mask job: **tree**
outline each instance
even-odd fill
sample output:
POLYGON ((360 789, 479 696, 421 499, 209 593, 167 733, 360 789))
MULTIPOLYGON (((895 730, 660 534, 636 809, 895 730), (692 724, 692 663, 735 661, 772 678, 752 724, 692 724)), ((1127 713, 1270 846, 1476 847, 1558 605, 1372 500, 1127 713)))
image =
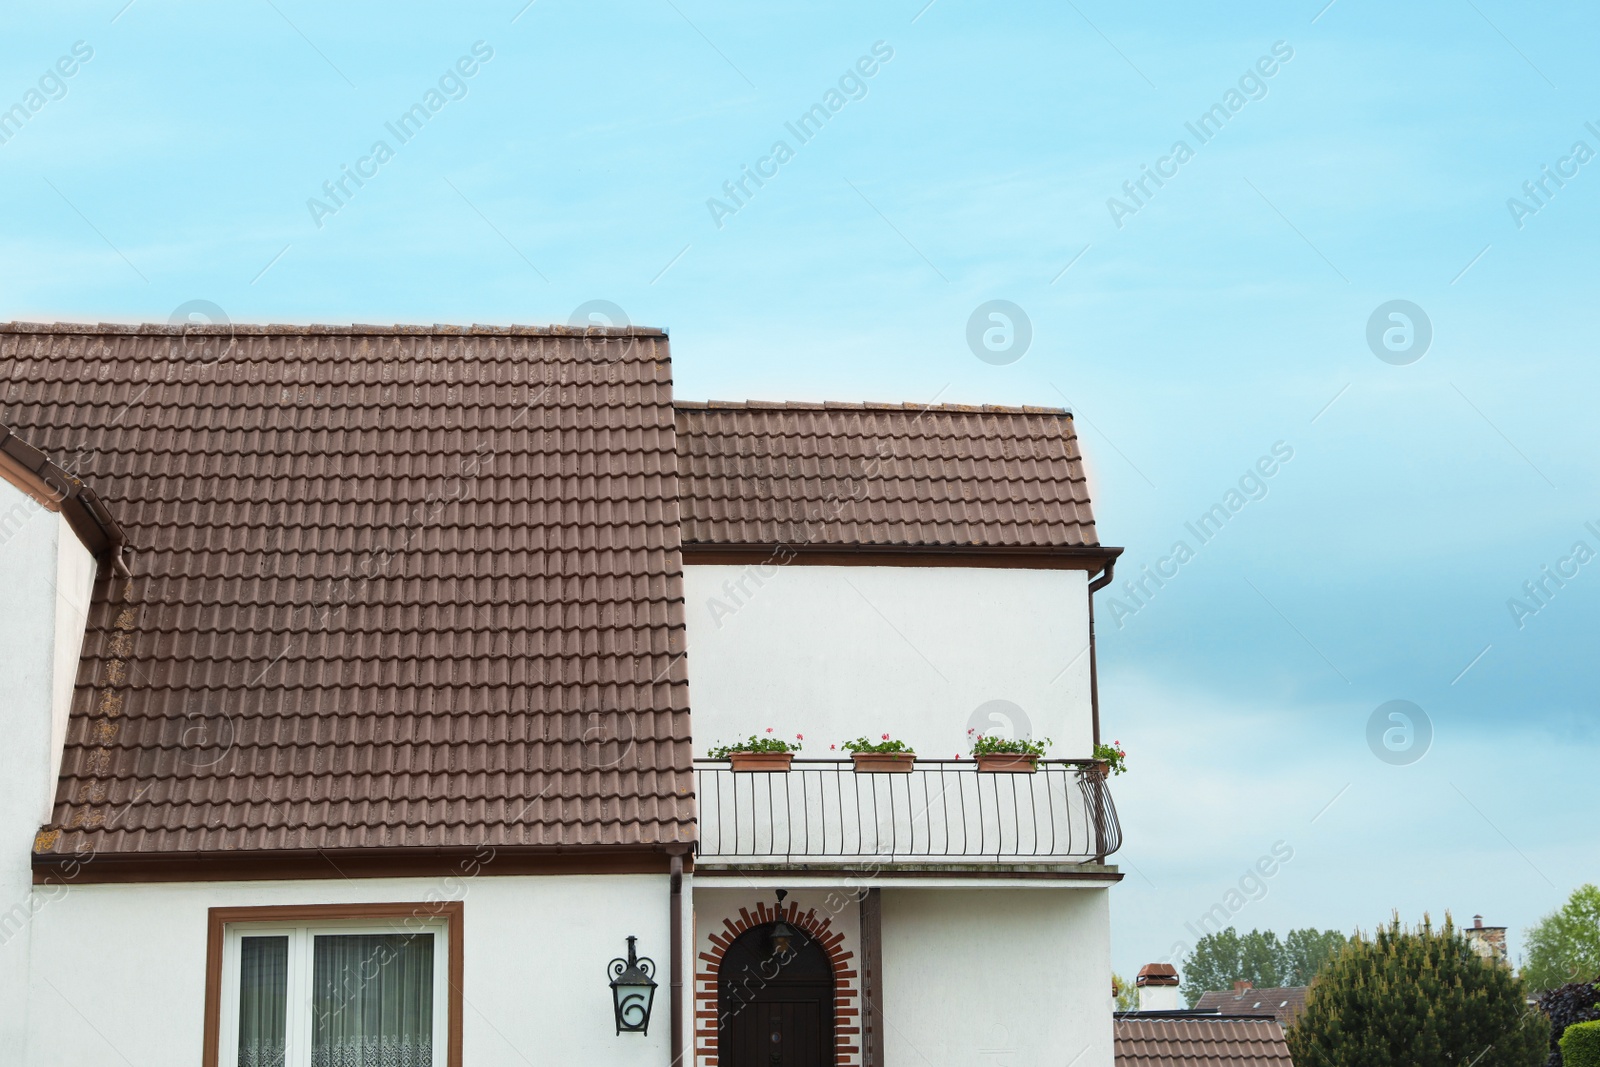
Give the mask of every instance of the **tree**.
POLYGON ((1526 1010, 1522 984, 1509 968, 1482 959, 1455 930, 1447 913, 1443 929, 1435 930, 1426 916, 1420 929, 1402 928, 1398 915, 1370 941, 1359 935, 1322 970, 1299 1019, 1286 1035, 1295 1067, 1537 1067, 1544 1059, 1549 1027, 1540 1013, 1526 1010))
POLYGON ((1134 1011, 1138 1010, 1138 999, 1136 985, 1119 975, 1113 974, 1112 979, 1112 989, 1114 1001, 1114 1010, 1119 1012, 1134 1011))
POLYGON ((1273 932, 1254 930, 1240 936, 1232 926, 1219 932, 1201 937, 1181 968, 1185 998, 1191 1008, 1197 1003, 1202 993, 1208 990, 1230 990, 1237 981, 1244 980, 1259 988, 1280 986, 1278 964, 1282 946, 1273 932))
POLYGON ((1344 934, 1334 930, 1317 931, 1311 928, 1290 930, 1285 940, 1280 971, 1285 986, 1308 985, 1326 963, 1344 947, 1348 940, 1344 934))
POLYGON ((1346 943, 1344 935, 1334 930, 1318 931, 1312 928, 1291 930, 1284 941, 1280 941, 1274 931, 1253 930, 1241 936, 1232 926, 1222 931, 1202 937, 1185 960, 1181 969, 1184 996, 1191 1008, 1197 1003, 1202 993, 1208 990, 1230 990, 1236 981, 1248 981, 1257 988, 1308 984, 1326 960, 1346 943))
POLYGON ((1560 909, 1547 915, 1525 933, 1526 955, 1521 974, 1526 985, 1532 990, 1548 990, 1572 982, 1590 982, 1600 979, 1600 889, 1591 883, 1576 889, 1560 909))

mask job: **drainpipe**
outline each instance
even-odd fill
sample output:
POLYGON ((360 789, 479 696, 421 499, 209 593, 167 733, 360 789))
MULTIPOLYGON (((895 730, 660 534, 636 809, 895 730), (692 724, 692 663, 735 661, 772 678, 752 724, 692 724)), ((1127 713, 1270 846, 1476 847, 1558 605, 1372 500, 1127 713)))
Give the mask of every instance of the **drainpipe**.
POLYGON ((675 852, 670 856, 670 931, 669 938, 670 970, 670 1043, 674 1067, 688 1067, 689 1062, 684 1045, 683 992, 683 944, 682 911, 683 855, 675 852))
POLYGON ((1109 585, 1113 581, 1116 557, 1112 556, 1107 560, 1101 575, 1088 585, 1088 602, 1090 673, 1093 743, 1099 746, 1101 739, 1097 679, 1097 656, 1095 642, 1095 619, 1093 594, 1109 585))

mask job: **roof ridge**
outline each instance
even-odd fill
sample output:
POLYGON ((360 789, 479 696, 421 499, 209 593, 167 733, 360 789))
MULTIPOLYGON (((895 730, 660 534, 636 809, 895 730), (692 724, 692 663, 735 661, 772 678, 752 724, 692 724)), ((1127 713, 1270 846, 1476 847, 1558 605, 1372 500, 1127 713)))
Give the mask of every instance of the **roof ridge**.
POLYGON ((1070 408, 1024 405, 997 405, 929 404, 909 402, 763 401, 758 400, 728 401, 714 400, 690 401, 674 399, 674 409, 691 410, 836 410, 938 412, 944 413, 1029 414, 1073 417, 1070 408))
POLYGON ((358 324, 344 325, 320 324, 246 324, 88 323, 11 321, 0 324, 0 334, 69 334, 158 336, 255 334, 313 336, 374 335, 440 336, 665 337, 669 334, 665 328, 638 326, 576 326, 553 324, 540 326, 516 324, 506 325, 399 324, 385 325, 358 324))

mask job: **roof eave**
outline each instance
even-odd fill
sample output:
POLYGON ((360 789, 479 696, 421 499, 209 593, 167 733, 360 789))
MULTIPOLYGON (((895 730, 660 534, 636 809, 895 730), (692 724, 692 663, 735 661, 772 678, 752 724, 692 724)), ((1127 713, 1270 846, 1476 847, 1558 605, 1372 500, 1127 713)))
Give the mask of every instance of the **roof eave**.
POLYGON ((128 573, 124 554, 128 538, 98 494, 80 479, 55 463, 4 425, 0 423, 0 476, 31 496, 47 509, 61 513, 84 546, 98 559, 110 562, 120 573, 128 573))

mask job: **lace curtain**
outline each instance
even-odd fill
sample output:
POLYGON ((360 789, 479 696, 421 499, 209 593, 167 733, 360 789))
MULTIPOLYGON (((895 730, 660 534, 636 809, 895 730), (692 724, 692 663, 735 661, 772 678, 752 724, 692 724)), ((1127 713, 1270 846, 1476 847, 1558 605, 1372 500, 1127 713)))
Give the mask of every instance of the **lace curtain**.
POLYGON ((240 939, 240 1002, 238 1036, 238 1067, 284 1067, 287 996, 287 978, 289 938, 285 936, 248 936, 240 939))
POLYGON ((312 1011, 312 1067, 433 1067, 433 992, 434 940, 433 935, 355 934, 315 936, 313 946, 312 1011))

